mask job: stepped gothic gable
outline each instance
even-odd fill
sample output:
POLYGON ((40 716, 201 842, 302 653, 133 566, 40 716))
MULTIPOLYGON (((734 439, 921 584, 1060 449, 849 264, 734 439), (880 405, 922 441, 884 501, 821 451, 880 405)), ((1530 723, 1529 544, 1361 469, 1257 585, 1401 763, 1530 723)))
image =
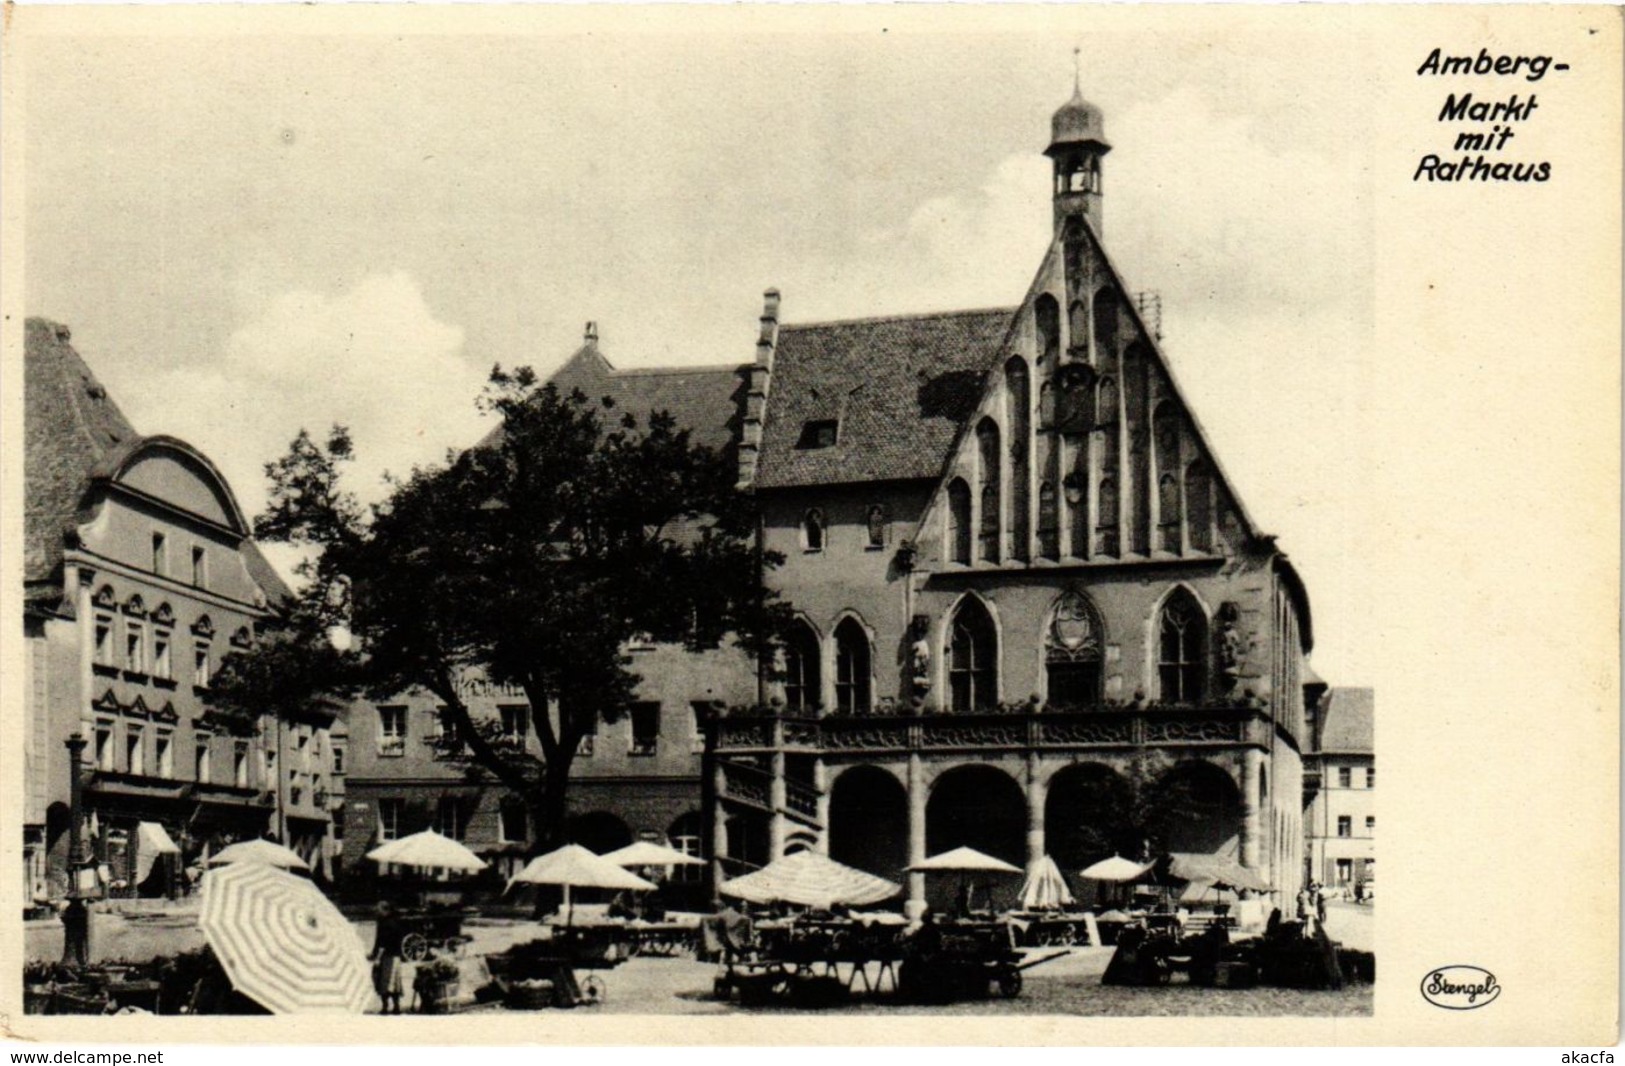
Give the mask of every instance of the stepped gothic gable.
POLYGON ((959 427, 937 489, 917 531, 921 563, 926 569, 1031 563, 1233 555, 1257 534, 1179 389, 1160 346, 1105 251, 1093 222, 1081 213, 1058 219, 1058 230, 995 358, 985 368, 981 398, 959 427))

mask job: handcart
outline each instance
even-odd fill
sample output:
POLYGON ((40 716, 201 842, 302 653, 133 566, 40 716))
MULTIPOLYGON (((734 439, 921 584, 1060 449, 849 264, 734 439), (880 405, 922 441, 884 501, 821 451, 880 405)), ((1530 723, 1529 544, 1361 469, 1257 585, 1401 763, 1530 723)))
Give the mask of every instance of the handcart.
POLYGON ((463 920, 472 912, 461 908, 430 908, 422 910, 400 912, 398 920, 406 931, 401 942, 402 958, 409 962, 421 962, 437 951, 455 955, 460 954, 472 938, 463 934, 463 920))

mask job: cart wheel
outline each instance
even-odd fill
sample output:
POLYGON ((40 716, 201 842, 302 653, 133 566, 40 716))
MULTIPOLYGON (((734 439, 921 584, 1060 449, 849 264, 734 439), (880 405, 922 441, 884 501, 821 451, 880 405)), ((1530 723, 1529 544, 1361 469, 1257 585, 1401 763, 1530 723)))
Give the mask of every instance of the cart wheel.
POLYGON ((596 976, 589 976, 581 982, 581 1002, 586 1005, 596 1005, 604 1002, 607 992, 606 985, 596 976))
POLYGON ((1023 985, 1023 979, 1020 971, 1012 968, 1001 972, 997 979, 998 990, 1004 998, 1013 999, 1020 995, 1023 985))
POLYGON ((405 960, 413 962, 420 962, 429 955, 429 942, 425 936, 416 932, 407 934, 402 940, 401 945, 402 956, 405 960))

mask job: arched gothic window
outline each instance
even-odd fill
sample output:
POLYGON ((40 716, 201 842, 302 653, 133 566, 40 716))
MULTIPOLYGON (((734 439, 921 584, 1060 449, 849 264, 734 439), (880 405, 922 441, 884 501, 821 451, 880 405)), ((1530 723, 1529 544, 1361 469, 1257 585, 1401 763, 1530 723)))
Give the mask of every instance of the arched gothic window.
POLYGON ((887 522, 887 510, 883 505, 875 504, 868 509, 866 517, 868 544, 869 548, 882 548, 886 545, 887 522))
POLYGON ((1053 368, 1058 358, 1060 339, 1060 309, 1058 301, 1047 293, 1042 295, 1035 301, 1034 310, 1038 344, 1038 356, 1042 365, 1053 368))
POLYGON ((1069 345, 1075 357, 1081 358, 1087 350, 1088 327, 1086 306, 1080 298, 1072 302, 1069 309, 1069 345))
POLYGON ((967 598, 956 611, 950 628, 949 673, 951 708, 956 714, 994 708, 997 702, 997 644, 993 623, 985 607, 976 598, 967 598))
POLYGON ((1103 697, 1103 659, 1104 635, 1097 613, 1086 596, 1071 590, 1055 604, 1045 635, 1046 667, 1049 704, 1060 707, 1075 708, 1099 705, 1103 697))
POLYGON ((955 478, 948 487, 948 546, 950 556, 955 563, 968 565, 972 560, 971 495, 968 484, 962 479, 955 478))
POLYGON ((1180 416, 1173 403, 1165 401, 1156 405, 1154 413, 1155 429, 1155 457, 1158 473, 1158 546, 1165 551, 1178 552, 1181 548, 1182 509, 1180 498, 1180 416))
POLYGON ((1029 553, 1030 527, 1028 486, 1030 477, 1029 462, 1031 443, 1031 406, 1030 383, 1026 364, 1019 356, 1010 358, 1006 365, 1006 424, 1009 428, 1010 490, 1010 558, 1026 561, 1029 553))
POLYGON ((1052 559, 1059 559, 1059 536, 1058 503, 1055 488, 1052 482, 1046 480, 1040 485, 1038 527, 1040 553, 1043 558, 1052 559))
POLYGON ((1207 620, 1200 606, 1188 591, 1179 589, 1169 596, 1162 609, 1159 621, 1159 695, 1161 700, 1172 703, 1200 701, 1205 695, 1206 677, 1207 620))
POLYGON ((820 702, 819 643, 816 634, 804 623, 796 623, 790 632, 784 650, 784 698, 787 709, 793 712, 812 712, 820 702))
POLYGON ((1103 288, 1094 296, 1094 323, 1097 357, 1104 362, 1115 356, 1117 331, 1117 301, 1115 291, 1109 288, 1103 288))
POLYGON ((846 618, 837 628, 834 635, 836 646, 835 704, 837 712, 845 714, 868 714, 872 708, 871 693, 871 657, 868 635, 854 619, 846 618))
POLYGON ((1213 542, 1213 510, 1211 490, 1211 479, 1207 466, 1199 459, 1188 465, 1185 476, 1185 488, 1186 508, 1189 526, 1189 546, 1196 551, 1211 551, 1213 542))
POLYGON ((977 428, 981 511, 978 532, 978 559, 985 562, 997 562, 1000 557, 999 545, 1000 517, 1000 482, 1001 470, 998 426, 990 419, 984 418, 977 428))
POLYGON ((1104 376, 1098 381, 1096 389, 1095 420, 1096 426, 1115 426, 1118 420, 1118 408, 1116 384, 1112 377, 1104 376))
POLYGON ((1099 484, 1097 505, 1098 511, 1096 534, 1096 550, 1103 554, 1114 555, 1119 552, 1119 501, 1116 478, 1109 474, 1102 477, 1099 484))
POLYGON ((803 546, 805 550, 812 552, 822 551, 825 544, 825 520, 822 510, 813 507, 806 512, 803 522, 803 546))

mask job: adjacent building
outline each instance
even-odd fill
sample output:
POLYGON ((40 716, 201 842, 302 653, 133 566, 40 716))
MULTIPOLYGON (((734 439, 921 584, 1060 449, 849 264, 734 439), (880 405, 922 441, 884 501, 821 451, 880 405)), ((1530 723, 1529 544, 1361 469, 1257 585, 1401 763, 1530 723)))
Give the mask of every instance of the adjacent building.
POLYGON ((1329 888, 1353 892, 1356 886, 1372 887, 1375 880, 1374 842, 1376 825, 1374 745, 1373 740, 1374 692, 1367 688, 1331 688, 1314 708, 1305 756, 1305 785, 1308 877, 1329 888))
POLYGON ((159 894, 175 890, 181 871, 224 842, 269 834, 283 838, 321 869, 330 836, 330 713, 303 722, 263 723, 255 736, 235 735, 210 715, 204 697, 223 656, 248 645, 288 590, 257 548, 233 491, 210 460, 184 440, 138 433, 71 345, 67 326, 32 318, 25 325, 25 773, 24 856, 25 900, 57 899, 67 890, 70 811, 70 735, 83 737, 83 812, 93 860, 109 892, 159 894))

